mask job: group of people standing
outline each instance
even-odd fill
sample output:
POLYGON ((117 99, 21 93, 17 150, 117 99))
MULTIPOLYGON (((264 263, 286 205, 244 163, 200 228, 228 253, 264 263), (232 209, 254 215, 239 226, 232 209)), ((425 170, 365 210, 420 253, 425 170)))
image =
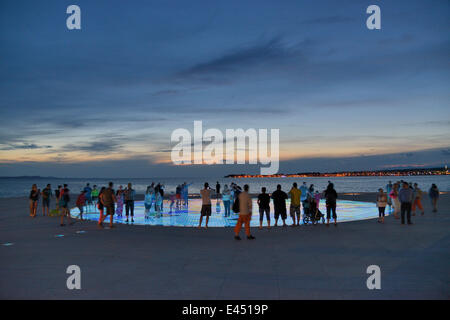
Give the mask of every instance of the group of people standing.
MULTIPOLYGON (((270 211, 270 201, 273 200, 274 210, 275 226, 277 226, 280 217, 285 227, 286 225, 287 214, 286 201, 290 197, 290 215, 293 221, 292 226, 300 226, 301 210, 302 205, 304 214, 309 216, 310 221, 314 221, 323 216, 320 212, 319 207, 320 200, 322 197, 326 200, 327 216, 327 220, 326 225, 329 226, 329 222, 332 216, 335 226, 337 226, 336 203, 338 195, 334 187, 333 183, 329 182, 327 189, 321 193, 314 189, 314 185, 307 186, 305 181, 299 189, 297 183, 293 183, 291 190, 287 193, 283 191, 281 185, 277 185, 277 189, 272 194, 268 194, 266 187, 262 188, 261 192, 258 196, 257 201, 259 208, 259 213, 260 229, 266 216, 268 227, 269 229, 271 224, 270 211)), ((232 183, 230 188, 226 184, 221 195, 220 193, 220 184, 216 183, 216 196, 218 205, 219 203, 220 195, 224 204, 225 211, 224 216, 229 218, 231 203, 233 212, 239 214, 238 220, 235 229, 235 239, 240 240, 239 233, 244 223, 246 234, 248 239, 255 239, 250 233, 250 223, 252 211, 252 202, 249 193, 249 186, 246 184, 243 189, 236 184, 232 183)), ((208 227, 209 218, 211 215, 211 198, 213 191, 206 182, 203 189, 200 192, 202 203, 198 228, 201 228, 204 216, 205 218, 205 228, 208 227)))
MULTIPOLYGON (((98 208, 100 214, 98 223, 99 227, 103 227, 103 222, 110 215, 110 222, 109 226, 113 228, 113 217, 115 213, 121 218, 123 211, 124 204, 125 206, 127 221, 130 214, 132 223, 134 221, 134 203, 136 194, 130 182, 125 189, 121 186, 115 192, 113 186, 113 182, 109 182, 108 187, 103 187, 98 191, 96 184, 91 188, 88 182, 76 199, 76 205, 79 210, 79 217, 82 222, 85 207, 94 206, 98 208)), ((71 199, 70 195, 70 191, 67 184, 60 185, 53 192, 49 183, 42 191, 38 189, 36 184, 33 184, 29 197, 30 201, 30 217, 36 217, 38 199, 42 196, 42 209, 43 215, 50 215, 50 199, 54 196, 56 200, 55 210, 60 216, 61 221, 60 225, 65 227, 64 220, 65 216, 70 225, 72 225, 69 204, 71 199)))
MULTIPOLYGON (((379 210, 379 218, 377 222, 384 223, 385 210, 388 205, 389 209, 390 210, 394 209, 393 214, 396 219, 401 219, 401 223, 405 225, 405 219, 407 224, 412 224, 411 215, 415 216, 417 207, 423 216, 425 212, 422 204, 422 200, 424 193, 419 187, 417 183, 409 183, 403 180, 393 184, 390 180, 386 187, 386 194, 381 187, 377 196, 377 206, 379 210)), ((437 212, 437 202, 440 194, 436 184, 432 184, 431 188, 429 189, 428 194, 432 204, 432 212, 437 212)))
MULTIPOLYGON (((272 199, 274 210, 274 225, 277 226, 280 218, 283 226, 286 226, 287 213, 286 200, 290 199, 290 205, 289 212, 293 222, 292 226, 300 226, 301 214, 303 208, 303 223, 311 222, 315 225, 321 218, 324 223, 325 216, 319 210, 320 199, 325 199, 326 205, 326 226, 329 226, 330 219, 334 219, 334 225, 337 226, 336 204, 338 196, 333 184, 329 181, 327 188, 322 193, 315 189, 313 183, 308 187, 304 181, 299 189, 297 183, 293 183, 292 187, 288 193, 283 191, 281 185, 277 185, 276 190, 269 194, 264 186, 257 198, 257 203, 259 207, 259 229, 263 226, 264 218, 266 218, 268 228, 271 228, 270 203, 272 199)), ((80 212, 78 218, 83 219, 84 207, 95 206, 100 212, 98 224, 101 228, 105 219, 110 216, 110 227, 112 227, 114 214, 121 218, 125 205, 126 222, 134 221, 134 205, 136 194, 130 182, 125 189, 120 185, 115 192, 113 182, 109 182, 108 186, 98 190, 96 184, 91 188, 88 182, 76 199, 76 204, 80 212)), ((386 188, 386 192, 380 187, 376 202, 379 212, 378 222, 384 223, 386 207, 393 211, 394 218, 401 219, 401 224, 412 224, 411 217, 415 215, 417 208, 424 214, 422 199, 424 194, 417 183, 412 184, 402 180, 393 184, 390 180, 386 188)), ((243 223, 248 239, 255 239, 250 233, 250 224, 252 209, 252 202, 249 193, 249 186, 245 184, 243 189, 232 181, 229 187, 226 183, 222 191, 219 181, 215 187, 216 205, 220 208, 220 200, 224 204, 224 217, 231 217, 231 211, 239 215, 235 230, 236 240, 243 223)), ((42 196, 42 209, 43 215, 50 215, 50 199, 54 196, 56 200, 56 211, 60 216, 61 220, 60 225, 64 226, 64 216, 68 223, 72 225, 69 206, 70 198, 70 191, 67 184, 60 185, 53 192, 49 183, 41 192, 34 183, 30 193, 30 216, 35 218, 37 209, 38 199, 42 196)), ((144 201, 146 219, 153 206, 157 216, 162 213, 164 201, 164 185, 152 183, 146 190, 144 201)), ((200 228, 205 217, 205 227, 208 227, 209 218, 212 212, 211 205, 213 191, 206 182, 200 193, 202 204, 198 228, 200 228)), ((188 189, 190 185, 185 182, 177 186, 175 192, 171 192, 169 196, 171 213, 174 205, 180 209, 182 205, 188 206, 189 196, 188 189)), ((433 212, 437 212, 437 202, 439 198, 439 190, 433 183, 428 193, 432 203, 433 212)))

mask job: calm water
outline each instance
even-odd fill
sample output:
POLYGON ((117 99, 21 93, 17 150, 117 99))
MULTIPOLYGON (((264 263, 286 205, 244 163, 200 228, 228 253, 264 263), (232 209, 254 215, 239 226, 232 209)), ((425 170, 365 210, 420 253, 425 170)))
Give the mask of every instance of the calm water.
POLYGON ((139 193, 144 193, 147 185, 151 184, 151 182, 160 182, 164 184, 166 192, 174 191, 177 184, 185 182, 193 184, 189 187, 189 193, 197 193, 202 187, 205 182, 209 182, 211 187, 215 187, 216 181, 220 182, 223 188, 223 184, 230 184, 232 181, 240 185, 249 184, 251 193, 258 193, 263 185, 271 192, 276 189, 276 184, 281 184, 283 190, 289 190, 293 182, 297 182, 300 186, 303 181, 307 182, 308 186, 313 183, 318 190, 324 190, 329 180, 333 182, 338 193, 353 192, 376 192, 378 188, 385 187, 389 180, 396 181, 403 179, 409 182, 417 182, 422 189, 427 192, 432 183, 436 183, 440 191, 450 191, 450 176, 446 176, 380 177, 344 177, 288 178, 249 178, 233 179, 220 177, 212 178, 196 178, 190 179, 186 178, 144 178, 122 179, 98 179, 60 178, 54 179, 38 178, 34 179, 22 178, 0 178, 0 198, 19 196, 28 196, 32 184, 36 183, 40 189, 43 189, 47 183, 51 183, 53 191, 59 185, 66 183, 69 185, 69 189, 74 193, 78 193, 85 185, 88 181, 92 185, 104 186, 111 180, 115 183, 115 187, 121 185, 125 186, 128 182, 132 182, 135 190, 139 193))

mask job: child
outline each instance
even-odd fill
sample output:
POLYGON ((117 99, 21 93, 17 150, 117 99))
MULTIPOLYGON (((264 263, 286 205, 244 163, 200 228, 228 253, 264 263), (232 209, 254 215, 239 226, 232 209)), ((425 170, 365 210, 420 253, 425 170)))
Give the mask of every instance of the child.
POLYGON ((86 191, 84 190, 82 190, 78 197, 76 201, 76 205, 78 208, 80 212, 80 220, 83 221, 83 217, 82 216, 84 207, 86 203, 86 191))
POLYGON ((317 207, 318 210, 319 208, 320 201, 321 197, 321 193, 320 195, 319 191, 316 190, 314 195, 314 199, 316 203, 317 207))

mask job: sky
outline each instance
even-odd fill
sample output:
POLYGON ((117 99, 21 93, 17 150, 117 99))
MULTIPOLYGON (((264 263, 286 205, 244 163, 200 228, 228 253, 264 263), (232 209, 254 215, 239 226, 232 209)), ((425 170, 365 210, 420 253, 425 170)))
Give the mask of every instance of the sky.
POLYGON ((417 1, 370 1, 358 0, 326 1, 97 1, 18 1, 2 0, 0 6, 0 176, 30 175, 76 177, 129 177, 219 175, 247 172, 259 173, 259 165, 174 165, 171 160, 171 133, 179 127, 193 131, 194 120, 202 120, 204 129, 274 128, 280 131, 280 172, 332 171, 441 166, 448 164, 450 157, 450 87, 450 4, 449 0, 417 1), (81 9, 81 30, 68 30, 66 7, 76 3, 81 9), (381 8, 381 30, 368 30, 366 8, 373 3, 381 8))

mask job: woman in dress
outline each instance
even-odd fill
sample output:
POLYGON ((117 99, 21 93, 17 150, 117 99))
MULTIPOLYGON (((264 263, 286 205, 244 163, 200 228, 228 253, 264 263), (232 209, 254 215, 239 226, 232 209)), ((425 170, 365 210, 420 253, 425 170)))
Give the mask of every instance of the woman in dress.
POLYGON ((123 207, 124 202, 123 191, 122 185, 120 185, 119 188, 116 193, 117 204, 116 213, 118 217, 122 217, 123 207))
POLYGON ((399 184, 397 183, 395 183, 391 192, 389 195, 391 198, 393 202, 394 211, 393 213, 395 218, 399 220, 399 216, 398 215, 400 211, 400 206, 401 206, 400 202, 398 198, 399 184))

